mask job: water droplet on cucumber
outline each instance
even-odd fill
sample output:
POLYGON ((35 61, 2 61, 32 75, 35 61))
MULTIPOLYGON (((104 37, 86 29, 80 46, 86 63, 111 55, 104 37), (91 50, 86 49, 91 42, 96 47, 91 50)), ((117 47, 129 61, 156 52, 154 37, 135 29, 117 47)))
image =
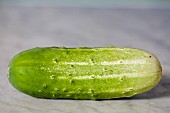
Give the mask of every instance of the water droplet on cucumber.
POLYGON ((43 87, 45 90, 47 88, 47 84, 44 84, 43 87))
POLYGON ((70 73, 67 75, 71 77, 73 75, 70 73))
POLYGON ((80 87, 78 90, 78 93, 82 92, 82 89, 80 87))
POLYGON ((125 78, 125 76, 120 76, 119 79, 121 81, 123 81, 125 78))
POLYGON ((70 83, 73 84, 74 82, 74 80, 70 80, 70 83))
POLYGON ((65 92, 67 92, 67 89, 65 88, 62 90, 65 92))
POLYGON ((55 75, 51 75, 50 78, 53 79, 55 78, 55 75))
POLYGON ((57 88, 54 90, 57 92, 59 92, 59 89, 57 88))
POLYGON ((109 70, 109 74, 113 74, 113 70, 109 70))
POLYGON ((67 54, 69 54, 69 51, 64 52, 67 54))
POLYGON ((92 65, 93 64, 95 63, 94 59, 89 59, 89 61, 92 65))
POLYGON ((105 67, 104 66, 103 71, 107 71, 107 68, 105 67))
POLYGON ((94 89, 90 89, 90 92, 93 93, 94 93, 94 89))
POLYGON ((41 93, 44 91, 40 90, 38 91, 41 93))
POLYGON ((56 97, 56 94, 51 95, 54 97, 56 97))
POLYGON ((133 95, 136 95, 138 93, 134 92, 133 95))
POLYGON ((58 62, 58 59, 55 59, 53 60, 55 64, 56 63, 58 62))
POLYGON ((133 88, 128 88, 128 91, 133 91, 133 88))
POLYGON ((96 94, 92 94, 93 97, 96 97, 98 95, 96 94))
POLYGON ((95 75, 91 75, 91 78, 94 79, 95 77, 95 75))
POLYGON ((103 76, 103 73, 102 73, 100 74, 99 75, 99 76, 103 76))
POLYGON ((75 67, 73 66, 75 65, 70 65, 71 68, 75 67))
POLYGON ((122 92, 122 94, 125 94, 127 92, 122 92))
POLYGON ((126 51, 126 53, 129 53, 129 51, 126 51))

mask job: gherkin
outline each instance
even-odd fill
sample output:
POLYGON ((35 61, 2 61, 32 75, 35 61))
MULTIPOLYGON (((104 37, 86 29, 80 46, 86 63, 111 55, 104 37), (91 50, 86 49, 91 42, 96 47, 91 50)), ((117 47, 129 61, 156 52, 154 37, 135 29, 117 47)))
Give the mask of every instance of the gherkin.
POLYGON ((42 48, 35 48, 24 51, 16 55, 11 61, 9 65, 9 72, 8 76, 9 80, 13 87, 26 94, 30 95, 34 97, 43 98, 57 98, 80 99, 90 99, 94 100, 99 99, 110 99, 115 98, 130 97, 136 94, 140 94, 149 90, 156 86, 160 80, 162 75, 162 70, 161 65, 158 59, 152 54, 148 52, 142 50, 130 48, 103 47, 90 48, 86 47, 75 48, 54 47, 46 47, 42 48))

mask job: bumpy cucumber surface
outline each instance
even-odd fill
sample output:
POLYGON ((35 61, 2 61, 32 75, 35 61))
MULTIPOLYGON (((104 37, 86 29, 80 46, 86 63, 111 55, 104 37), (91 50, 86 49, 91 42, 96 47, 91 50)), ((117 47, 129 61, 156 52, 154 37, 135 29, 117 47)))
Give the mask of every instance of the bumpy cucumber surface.
POLYGON ((112 47, 98 48, 77 48, 49 47, 44 48, 35 48, 28 50, 22 52, 16 55, 11 61, 9 65, 9 80, 13 87, 26 94, 30 95, 34 97, 45 98, 58 98, 81 99, 108 99, 125 97, 129 97, 149 90, 153 88, 161 79, 162 71, 160 63, 156 57, 152 54, 148 52, 142 50, 129 48, 116 48, 112 47))

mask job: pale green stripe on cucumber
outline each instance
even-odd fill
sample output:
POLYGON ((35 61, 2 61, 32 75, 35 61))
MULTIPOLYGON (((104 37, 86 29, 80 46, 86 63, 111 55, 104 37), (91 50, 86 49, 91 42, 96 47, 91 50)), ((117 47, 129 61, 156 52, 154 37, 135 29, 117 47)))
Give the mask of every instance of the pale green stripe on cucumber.
POLYGON ((162 72, 161 66, 159 60, 152 54, 148 52, 142 50, 130 48, 117 48, 113 47, 97 48, 66 48, 60 47, 47 47, 43 48, 35 48, 28 50, 22 52, 16 55, 11 61, 9 65, 9 80, 12 85, 17 89, 22 92, 35 97, 44 98, 59 98, 82 99, 110 99, 115 98, 128 97, 132 96, 136 94, 142 93, 151 89, 158 84, 161 78, 162 72))

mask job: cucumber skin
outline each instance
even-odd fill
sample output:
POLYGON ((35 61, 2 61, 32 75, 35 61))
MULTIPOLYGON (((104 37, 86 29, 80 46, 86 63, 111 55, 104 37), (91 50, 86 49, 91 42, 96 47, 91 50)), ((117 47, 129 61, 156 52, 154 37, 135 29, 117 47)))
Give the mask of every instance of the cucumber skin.
POLYGON ((30 95, 34 97, 43 98, 58 98, 81 99, 90 99, 94 100, 99 99, 108 99, 126 97, 130 97, 136 94, 139 94, 149 90, 156 86, 160 80, 162 75, 162 69, 159 60, 152 54, 148 52, 142 50, 129 48, 117 48, 113 47, 97 48, 74 48, 52 47, 46 47, 44 48, 35 48, 24 51, 16 55, 11 61, 8 68, 9 72, 8 76, 9 80, 13 87, 26 94, 30 95))

